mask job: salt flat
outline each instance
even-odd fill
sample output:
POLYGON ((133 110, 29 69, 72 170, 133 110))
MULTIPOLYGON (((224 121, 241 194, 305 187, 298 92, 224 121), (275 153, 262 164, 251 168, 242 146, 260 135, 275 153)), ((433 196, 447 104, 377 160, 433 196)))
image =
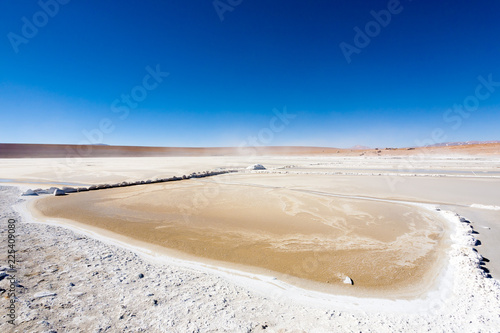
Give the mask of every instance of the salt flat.
MULTIPOLYGON (((423 282, 435 278, 437 257, 444 256, 445 238, 450 236, 445 222, 438 213, 407 204, 348 198, 336 198, 309 192, 319 182, 326 183, 331 176, 312 177, 308 192, 280 187, 270 186, 276 178, 264 174, 238 175, 231 174, 204 179, 194 179, 180 182, 111 189, 106 191, 74 193, 64 197, 49 197, 37 201, 34 208, 46 217, 73 220, 145 242, 162 246, 196 256, 198 260, 205 258, 266 269, 265 274, 276 274, 280 279, 301 278, 333 285, 337 288, 323 285, 323 290, 362 295, 367 293, 388 296, 402 293, 406 288, 420 296, 423 282), (347 276, 355 282, 355 288, 339 288, 347 276)), ((304 176, 292 175, 279 175, 279 181, 288 183, 303 180, 304 176)))
MULTIPOLYGON (((498 223, 500 159, 494 156, 434 155, 416 159, 400 156, 253 156, 113 158, 90 158, 70 166, 66 159, 2 159, 0 178, 22 189, 67 184, 78 186, 155 178, 221 168, 241 168, 238 173, 207 178, 69 194, 63 197, 31 198, 16 205, 23 222, 37 221, 70 228, 77 233, 86 231, 109 244, 115 235, 118 242, 112 244, 137 252, 156 267, 181 267, 180 262, 148 259, 150 255, 170 256, 167 252, 155 252, 161 245, 186 254, 186 262, 201 262, 199 266, 189 266, 190 271, 232 283, 252 294, 248 304, 270 303, 267 309, 299 318, 311 328, 317 322, 318 331, 330 331, 340 322, 335 316, 314 314, 310 317, 304 313, 316 309, 334 309, 353 317, 353 321, 343 322, 342 330, 358 330, 368 326, 384 330, 389 321, 392 328, 415 329, 429 325, 451 331, 466 328, 494 332, 500 322, 498 282, 499 263, 497 242, 500 232, 498 223), (342 295, 356 296, 357 301, 340 301, 319 295, 299 299, 293 295, 306 294, 295 287, 342 295), (238 271, 278 278, 270 281, 261 278, 271 289, 238 277, 238 271), (45 212, 45 217, 23 210, 27 203, 45 212), (252 171, 244 169, 253 163, 262 163, 268 170, 252 171), (264 290, 280 297, 265 301, 259 297, 264 290), (317 284, 299 283, 306 280, 331 285, 330 289, 319 288, 317 284), (344 275, 352 277, 355 285, 342 285, 344 275), (420 319, 410 314, 418 307, 425 313, 420 319), (408 301, 390 307, 384 299, 408 301), (375 315, 376 303, 385 305, 385 310, 375 315), (203 269, 219 265, 224 273, 203 269), (278 310, 286 299, 286 314, 278 310), (477 253, 485 255, 487 262, 475 257, 477 253), (459 222, 454 213, 471 223, 459 222), (368 311, 368 315, 360 315, 358 311, 368 311), (487 269, 494 278, 487 278, 487 269), (78 220, 73 225, 68 219, 78 220)), ((295 327, 314 332, 291 319, 282 321, 273 319, 270 328, 288 330, 295 327)), ((227 292, 231 309, 244 320, 253 320, 241 314, 234 294, 227 292)), ((197 321, 195 315, 191 319, 197 327, 209 327, 197 321)), ((263 322, 272 313, 266 312, 256 321, 263 322)), ((185 287, 196 289, 196 282, 188 282, 185 287)), ((202 297, 194 303, 200 305, 209 300, 202 297)), ((170 314, 171 320, 182 320, 174 314, 170 314)))

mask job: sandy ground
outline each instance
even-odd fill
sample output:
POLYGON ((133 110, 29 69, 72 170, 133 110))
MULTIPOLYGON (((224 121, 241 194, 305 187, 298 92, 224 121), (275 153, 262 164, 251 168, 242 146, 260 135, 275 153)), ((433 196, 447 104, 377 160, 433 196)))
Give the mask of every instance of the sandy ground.
POLYGON ((266 156, 296 156, 300 155, 309 156, 331 155, 342 156, 382 156, 439 155, 451 154, 456 156, 461 154, 474 155, 497 155, 500 151, 500 142, 477 142, 469 144, 429 147, 397 148, 375 148, 361 147, 361 149, 350 149, 302 146, 250 146, 228 147, 151 147, 129 146, 87 145, 25 144, 0 144, 0 158, 62 158, 75 160, 83 158, 100 157, 153 157, 180 156, 184 157, 203 156, 248 156, 253 155, 266 156))
POLYGON ((278 168, 285 172, 292 168, 294 172, 315 173, 383 175, 387 182, 398 183, 393 177, 401 174, 422 176, 439 175, 485 177, 490 176, 500 177, 500 149, 497 148, 497 155, 464 155, 460 154, 438 155, 423 155, 422 153, 410 156, 404 155, 407 151, 398 152, 397 156, 338 156, 334 155, 296 156, 284 156, 280 155, 268 156, 222 156, 188 157, 154 157, 132 158, 121 157, 105 158, 36 158, 36 168, 31 160, 23 158, 0 159, 0 182, 20 182, 43 186, 50 184, 84 185, 157 178, 184 174, 222 167, 227 168, 243 168, 254 163, 264 163, 267 168, 278 168))
MULTIPOLYGON (((347 308, 345 300, 316 302, 312 298, 302 303, 290 297, 294 291, 277 289, 272 292, 253 289, 252 285, 213 273, 182 267, 173 263, 162 265, 149 256, 139 255, 120 246, 110 245, 93 237, 58 226, 27 222, 10 209, 15 200, 19 200, 15 189, 2 188, 0 199, 2 219, 15 218, 20 222, 17 230, 19 267, 17 291, 18 295, 17 306, 18 319, 14 328, 7 324, 3 313, 0 324, 1 331, 34 332, 83 331, 92 332, 119 332, 123 331, 172 332, 224 331, 233 332, 355 332, 406 331, 455 332, 496 332, 500 324, 500 315, 497 310, 500 305, 500 286, 496 280, 485 278, 479 267, 479 258, 463 238, 456 240, 460 245, 453 249, 455 271, 452 278, 446 281, 451 290, 450 295, 436 296, 405 311, 406 303, 393 302, 386 304, 380 301, 374 303, 379 309, 347 308)), ((0 251, 6 253, 6 242, 1 242, 0 251)), ((2 239, 6 239, 6 227, 2 225, 2 239)), ((467 226, 458 235, 467 235, 467 226)), ((363 303, 363 299, 357 299, 356 304, 363 303)))
MULTIPOLYGON (((29 213, 17 208, 21 216, 11 207, 20 199, 18 190, 2 188, 0 203, 2 207, 2 240, 6 239, 6 219, 15 216, 19 221, 18 233, 20 262, 17 331, 68 331, 77 329, 87 331, 129 331, 141 327, 146 331, 295 331, 318 332, 345 331, 458 331, 497 332, 500 324, 500 286, 496 278, 488 278, 487 269, 494 277, 499 261, 491 254, 498 253, 498 244, 488 241, 498 239, 498 178, 495 174, 500 166, 498 158, 486 157, 444 156, 410 161, 403 158, 327 157, 280 157, 185 158, 180 166, 172 158, 88 160, 70 171, 62 160, 37 160, 35 168, 30 160, 2 160, 0 177, 7 183, 24 188, 57 183, 77 183, 82 184, 97 183, 150 178, 156 174, 163 176, 228 166, 242 168, 256 161, 264 164, 269 170, 237 175, 217 186, 245 187, 247 192, 264 185, 273 187, 275 192, 297 193, 319 196, 319 200, 391 200, 393 204, 431 205, 456 212, 463 208, 463 223, 453 213, 439 212, 454 230, 449 237, 447 259, 437 283, 426 295, 414 300, 390 300, 343 296, 330 296, 298 289, 280 280, 266 280, 266 276, 254 276, 172 260, 88 230, 73 227, 36 223, 29 213), (479 255, 489 252, 488 262, 479 255), (117 175, 111 170, 119 165, 117 175), (401 162, 412 165, 401 168, 401 162), (288 182, 286 176, 296 176, 288 182)), ((1 329, 10 327, 2 313, 1 329)), ((207 178, 197 183, 212 184, 216 180, 207 178)), ((0 249, 4 254, 8 251, 3 241, 0 249)))
MULTIPOLYGON (((181 251, 195 256, 266 269, 268 274, 276 274, 282 280, 290 276, 324 283, 323 289, 363 296, 368 294, 388 297, 395 294, 421 295, 422 281, 435 280, 437 257, 445 255, 443 238, 449 237, 445 221, 439 217, 437 212, 406 204, 347 198, 336 198, 269 186, 264 174, 240 175, 231 174, 203 179, 194 179, 180 182, 121 188, 99 191, 76 193, 62 197, 48 197, 37 201, 34 206, 47 218, 71 219, 132 238, 181 251), (345 286, 343 281, 347 276, 354 281, 355 286, 345 286), (308 261, 316 256, 318 264, 307 266, 308 261), (260 181, 264 184, 255 186, 260 181), (205 194, 197 198, 197 194, 205 194)), ((303 175, 289 175, 279 177, 290 184, 304 179, 303 175)), ((317 184, 327 181, 330 176, 321 176, 317 184)), ((314 178, 308 188, 315 188, 314 178)))

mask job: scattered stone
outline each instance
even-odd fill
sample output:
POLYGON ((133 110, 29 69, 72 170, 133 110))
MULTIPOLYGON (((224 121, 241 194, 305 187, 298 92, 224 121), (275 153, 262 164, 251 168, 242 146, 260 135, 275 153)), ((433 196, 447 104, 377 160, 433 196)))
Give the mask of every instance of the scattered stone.
POLYGON ((47 291, 43 291, 41 292, 35 293, 33 297, 35 299, 47 297, 52 297, 57 295, 56 293, 47 291))
POLYGON ((246 168, 249 170, 266 170, 266 168, 261 164, 256 164, 252 165, 246 168))
POLYGON ((57 188, 57 189, 54 190, 53 195, 56 196, 61 196, 67 194, 62 190, 57 188))
POLYGON ((34 191, 30 189, 29 189, 23 193, 22 196, 38 196, 38 194, 34 191))
POLYGON ((73 193, 77 192, 77 189, 72 187, 63 187, 62 190, 66 193, 73 193))
POLYGON ((353 280, 349 277, 347 275, 343 281, 344 284, 348 284, 353 285, 353 280))
POLYGON ((144 274, 140 273, 139 275, 139 279, 140 277, 141 279, 144 278, 144 274))

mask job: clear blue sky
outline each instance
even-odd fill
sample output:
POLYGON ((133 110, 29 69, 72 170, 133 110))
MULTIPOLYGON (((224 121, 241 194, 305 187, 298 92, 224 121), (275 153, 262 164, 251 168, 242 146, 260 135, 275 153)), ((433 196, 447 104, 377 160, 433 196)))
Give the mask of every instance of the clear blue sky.
POLYGON ((216 9, 212 0, 124 1, 42 0, 43 7, 36 1, 0 0, 0 37, 0 143, 82 143, 92 141, 119 145, 183 146, 233 146, 248 142, 253 135, 255 144, 348 147, 359 144, 369 146, 411 146, 426 141, 500 140, 500 3, 494 0, 472 1, 440 1, 420 0, 384 1, 334 0, 308 1, 218 0, 216 9), (275 108, 283 112, 296 116, 284 125, 272 112, 275 108), (147 74, 158 66, 161 73, 157 82, 147 74), (369 44, 355 30, 356 26, 364 35, 368 26, 369 44), (380 15, 381 23, 376 23, 372 10, 380 15), (444 134, 432 136, 435 128, 440 128, 444 134), (466 103, 467 110, 452 107, 466 103), (128 107, 122 97, 130 94, 128 107))

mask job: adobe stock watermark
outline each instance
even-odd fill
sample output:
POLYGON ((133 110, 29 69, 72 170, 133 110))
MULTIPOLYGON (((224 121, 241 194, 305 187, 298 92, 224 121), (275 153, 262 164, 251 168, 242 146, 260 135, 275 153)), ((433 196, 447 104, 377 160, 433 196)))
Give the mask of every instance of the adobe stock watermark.
POLYGON ((38 34, 39 30, 47 25, 50 19, 55 17, 59 12, 61 5, 67 5, 71 0, 41 0, 37 2, 40 9, 32 15, 31 19, 25 16, 21 18, 23 24, 20 30, 20 35, 11 31, 6 35, 15 53, 19 53, 19 46, 22 44, 26 44, 38 34))
MULTIPOLYGON (((288 113, 286 106, 281 111, 275 108, 272 111, 273 115, 270 119, 267 126, 260 129, 256 135, 247 136, 247 139, 241 142, 238 147, 238 154, 247 156, 251 159, 258 154, 258 146, 268 145, 275 139, 275 134, 283 132, 285 129, 297 115, 288 113)), ((234 175, 228 173, 212 178, 211 181, 216 185, 212 187, 208 186, 195 187, 193 191, 190 204, 178 204, 185 223, 190 223, 190 218, 193 213, 205 208, 209 206, 214 199, 219 195, 223 184, 230 182, 234 175)), ((226 165, 225 168, 231 168, 231 165, 226 165)))
MULTIPOLYGON (((454 104, 452 108, 448 108, 442 115, 443 121, 451 127, 447 130, 457 131, 462 125, 464 120, 469 118, 472 114, 478 110, 481 102, 486 100, 494 94, 500 86, 500 81, 493 81, 493 74, 490 73, 486 78, 480 74, 477 78, 479 83, 475 86, 474 93, 465 97, 461 103, 454 104)), ((445 142, 448 138, 447 131, 441 127, 436 127, 431 132, 428 138, 421 140, 415 140, 416 146, 421 147, 420 152, 406 157, 398 167, 398 172, 413 172, 416 168, 416 164, 423 161, 430 156, 430 150, 429 146, 445 142)), ((385 176, 392 192, 396 190, 396 184, 406 181, 403 177, 391 176, 385 176)))
POLYGON ((476 87, 474 93, 464 98, 461 104, 455 104, 443 114, 443 120, 447 123, 453 123, 452 127, 453 131, 459 129, 462 124, 463 120, 469 118, 472 112, 477 111, 480 105, 480 101, 484 101, 490 97, 500 85, 500 81, 494 82, 493 80, 491 72, 486 79, 481 75, 476 78, 480 82, 476 87))
POLYGON ((256 155, 258 147, 261 146, 267 145, 273 141, 276 133, 279 133, 283 131, 297 115, 288 113, 286 106, 284 106, 282 112, 275 108, 272 111, 274 115, 269 121, 268 126, 263 128, 254 136, 248 136, 247 139, 240 143, 238 146, 239 153, 247 155, 256 155))
POLYGON ((235 7, 239 6, 243 1, 244 0, 214 0, 212 3, 215 10, 221 22, 224 21, 224 15, 226 12, 230 12, 234 11, 235 7))
MULTIPOLYGON (((163 80, 170 75, 168 72, 162 72, 158 63, 155 68, 148 66, 145 69, 147 73, 142 79, 142 83, 133 87, 128 94, 124 93, 119 96, 121 97, 114 100, 111 105, 111 112, 119 114, 119 120, 125 120, 129 115, 131 109, 137 108, 140 102, 144 101, 147 97, 149 92, 156 89, 163 80)), ((80 145, 98 144, 103 143, 104 135, 113 132, 115 128, 113 121, 109 118, 102 118, 97 127, 91 130, 84 129, 82 133, 86 139, 82 142, 80 142, 80 145)))
MULTIPOLYGON (((123 93, 111 103, 110 110, 114 113, 118 114, 118 120, 124 121, 129 116, 131 109, 136 109, 139 105, 139 103, 145 100, 150 92, 156 89, 170 73, 162 71, 158 63, 155 68, 148 66, 145 69, 146 73, 142 79, 141 83, 131 88, 129 93, 123 93)), ((67 167, 73 167, 82 162, 81 158, 90 156, 94 148, 92 145, 103 143, 105 135, 108 135, 114 131, 116 127, 116 120, 104 116, 99 122, 95 128, 88 130, 83 128, 82 133, 85 139, 79 142, 76 148, 68 148, 66 152, 66 161, 67 167)), ((56 174, 60 175, 60 171, 56 174)))
POLYGON ((164 79, 170 75, 168 72, 162 72, 158 63, 154 69, 149 66, 146 67, 147 74, 143 77, 141 85, 137 85, 131 89, 130 94, 121 94, 120 99, 115 99, 111 105, 111 111, 115 113, 121 113, 119 118, 123 120, 127 118, 131 109, 137 108, 138 104, 146 99, 149 91, 155 90, 164 79))
POLYGON ((387 4, 387 9, 383 9, 377 12, 373 10, 369 12, 374 19, 366 23, 363 30, 356 25, 353 29, 355 33, 353 40, 353 45, 342 41, 339 46, 348 64, 352 63, 352 55, 361 53, 362 49, 366 48, 371 42, 372 38, 376 37, 381 33, 382 29, 387 27, 391 23, 393 15, 398 15, 404 10, 399 0, 389 0, 387 4))

